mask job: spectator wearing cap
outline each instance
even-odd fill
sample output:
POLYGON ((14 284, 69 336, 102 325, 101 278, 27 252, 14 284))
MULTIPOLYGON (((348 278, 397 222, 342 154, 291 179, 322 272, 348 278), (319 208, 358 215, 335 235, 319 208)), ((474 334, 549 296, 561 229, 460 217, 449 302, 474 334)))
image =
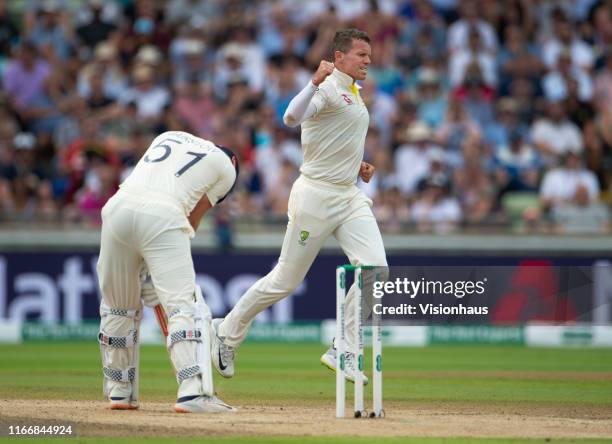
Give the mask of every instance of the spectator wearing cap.
POLYGON ((495 151, 494 159, 495 167, 495 180, 500 191, 500 196, 509 191, 536 191, 540 177, 539 173, 541 165, 537 150, 525 140, 523 134, 517 130, 512 130, 509 135, 509 143, 499 146, 495 151))
POLYGON ((134 67, 145 66, 150 67, 154 73, 155 84, 167 84, 166 80, 168 79, 170 67, 168 64, 161 64, 163 56, 160 50, 156 46, 149 44, 140 47, 134 58, 134 67))
POLYGON ((219 60, 214 74, 214 78, 213 82, 215 95, 222 100, 227 99, 228 91, 228 85, 233 82, 239 79, 249 84, 248 66, 245 64, 244 59, 246 55, 242 46, 235 43, 228 43, 221 48, 219 52, 219 60))
POLYGON ((122 96, 126 92, 128 85, 128 79, 118 60, 118 55, 116 46, 108 40, 100 43, 95 47, 93 60, 82 67, 78 75, 77 90, 80 96, 84 98, 89 98, 91 93, 90 82, 90 77, 94 75, 99 75, 103 78, 104 91, 105 95, 115 100, 122 96))
POLYGON ((448 104, 445 92, 442 89, 440 76, 436 70, 432 68, 424 68, 419 70, 418 76, 417 97, 418 108, 417 113, 419 119, 431 127, 436 128, 443 122, 448 104))
POLYGON ((410 209, 412 219, 417 225, 418 231, 423 231, 448 232, 456 229, 461 220, 462 216, 461 208, 457 199, 450 195, 450 185, 448 180, 442 176, 433 176, 425 181, 423 190, 410 209))
POLYGON ((548 101, 558 101, 567 99, 569 95, 569 90, 575 82, 578 98, 582 101, 590 101, 593 95, 593 85, 591 77, 585 70, 578 66, 572 64, 570 49, 563 48, 558 55, 556 69, 550 71, 542 80, 542 88, 548 101))
POLYGON ((38 171, 36 160, 37 142, 34 133, 22 132, 15 135, 13 139, 13 149, 15 154, 13 168, 14 166, 15 176, 25 176, 30 174, 34 174, 39 178, 43 177, 39 169, 38 171))
POLYGON ((150 67, 155 70, 160 68, 162 57, 161 51, 154 45, 142 45, 137 52, 135 58, 135 63, 138 65, 145 65, 150 67))
POLYGON ((548 101, 546 108, 546 115, 534 123, 531 130, 531 138, 535 147, 539 150, 545 165, 553 165, 558 164, 559 157, 564 155, 567 151, 572 150, 583 151, 583 145, 582 135, 579 128, 568 119, 565 107, 562 102, 548 101))
POLYGON ((396 181, 398 186, 405 196, 410 196, 415 192, 420 181, 426 177, 430 171, 430 152, 438 147, 433 143, 434 135, 430 127, 425 123, 421 121, 416 121, 407 129, 405 135, 406 143, 397 148, 394 155, 394 162, 396 173, 396 181))
POLYGON ((170 51, 172 55, 173 66, 174 70, 173 79, 173 83, 174 87, 179 88, 195 79, 200 83, 209 82, 213 79, 209 66, 206 62, 206 46, 203 40, 193 37, 182 38, 174 39, 171 45, 170 51))
POLYGON ((575 147, 571 147, 564 152, 562 159, 562 163, 559 167, 552 169, 545 174, 540 189, 540 196, 542 207, 546 210, 550 210, 573 199, 579 186, 583 186, 586 188, 589 202, 594 202, 598 199, 600 190, 598 182, 594 173, 584 167, 582 159, 582 150, 575 147))
MULTIPOLYGON (((255 29, 245 26, 239 26, 233 31, 229 45, 235 45, 235 48, 231 50, 240 57, 249 88, 253 93, 260 93, 263 89, 265 83, 266 69, 266 60, 263 52, 254 39, 255 29)), ((225 54, 229 47, 226 46, 222 50, 225 54)))
POLYGON ((14 221, 32 221, 35 215, 36 199, 36 191, 44 176, 37 162, 37 146, 34 134, 22 132, 15 135, 12 141, 11 164, 4 169, 3 175, 6 180, 1 186, 3 195, 1 208, 2 218, 14 221))
POLYGON ((127 90, 118 100, 125 106, 131 103, 135 104, 138 117, 144 121, 149 123, 154 124, 160 119, 166 106, 170 103, 170 95, 168 89, 164 86, 155 84, 155 74, 152 68, 146 65, 138 65, 133 69, 132 76, 132 87, 127 90))

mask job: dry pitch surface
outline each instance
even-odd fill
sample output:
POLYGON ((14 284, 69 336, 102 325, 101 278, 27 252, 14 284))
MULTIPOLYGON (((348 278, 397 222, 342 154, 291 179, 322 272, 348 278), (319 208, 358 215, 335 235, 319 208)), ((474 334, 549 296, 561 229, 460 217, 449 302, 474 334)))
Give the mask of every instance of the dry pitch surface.
POLYGON ((239 405, 239 414, 201 415, 175 414, 168 403, 144 402, 139 411, 112 411, 106 408, 106 403, 99 401, 29 400, 0 400, 0 417, 3 424, 60 424, 73 423, 78 436, 278 436, 356 436, 387 437, 400 436, 429 437, 497 437, 520 438, 608 438, 612 436, 612 408, 575 408, 483 406, 437 403, 417 403, 412 407, 397 403, 386 404, 387 416, 383 419, 333 419, 333 406, 327 405, 270 404, 252 405, 239 405))

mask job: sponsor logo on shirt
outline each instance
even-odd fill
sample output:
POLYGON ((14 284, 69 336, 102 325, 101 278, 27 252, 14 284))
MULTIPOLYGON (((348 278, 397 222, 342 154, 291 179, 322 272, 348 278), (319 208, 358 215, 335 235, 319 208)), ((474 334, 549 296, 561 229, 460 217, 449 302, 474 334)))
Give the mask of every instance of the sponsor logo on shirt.
POLYGON ((341 95, 346 103, 350 105, 354 104, 350 97, 346 94, 341 94, 341 95))

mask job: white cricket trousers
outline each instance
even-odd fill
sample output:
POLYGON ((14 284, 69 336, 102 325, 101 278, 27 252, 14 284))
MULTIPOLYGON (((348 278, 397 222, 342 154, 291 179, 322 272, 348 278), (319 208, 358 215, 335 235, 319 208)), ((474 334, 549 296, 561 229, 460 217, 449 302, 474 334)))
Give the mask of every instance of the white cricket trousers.
MULTIPOLYGON (((169 332, 194 329, 195 297, 195 274, 190 247, 190 227, 187 219, 177 206, 163 200, 166 196, 160 196, 155 203, 149 196, 136 195, 121 190, 111 198, 102 210, 101 246, 97 269, 103 301, 111 308, 133 310, 140 309, 141 293, 140 270, 145 261, 158 297, 166 313, 170 315, 168 327, 169 332)), ((192 365, 196 360, 195 342, 178 342, 171 348, 171 359, 176 369, 192 365)), ((201 386, 195 377, 184 381, 179 388, 179 397, 200 394, 201 386)), ((129 320, 123 316, 108 320, 113 324, 104 326, 110 334, 123 335, 129 320)), ((118 349, 109 351, 110 367, 125 368, 127 356, 118 349)))
MULTIPOLYGON (((352 265, 368 265, 386 267, 387 263, 382 237, 371 209, 372 202, 356 185, 340 186, 311 180, 302 175, 296 180, 291 191, 288 208, 288 223, 278 263, 270 272, 249 288, 219 326, 219 334, 227 345, 238 347, 245 338, 252 321, 257 314, 276 302, 292 293, 302 281, 327 238, 331 235, 335 237, 352 265)), ((356 339, 353 330, 355 319, 352 304, 355 299, 356 286, 354 283, 347 295, 346 309, 347 347, 353 347, 356 339)), ((332 279, 329 283, 330 291, 329 295, 330 303, 335 303, 335 286, 332 279)))

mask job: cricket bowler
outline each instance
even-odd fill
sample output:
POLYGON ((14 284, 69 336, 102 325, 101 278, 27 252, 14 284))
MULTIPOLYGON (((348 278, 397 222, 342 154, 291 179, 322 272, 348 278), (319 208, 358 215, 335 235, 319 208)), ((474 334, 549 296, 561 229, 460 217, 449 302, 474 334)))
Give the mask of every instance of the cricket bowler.
MULTIPOLYGON (((358 177, 369 183, 375 167, 363 161, 364 145, 369 123, 369 113, 361 96, 356 81, 365 79, 371 60, 370 38, 365 32, 355 29, 336 31, 333 41, 333 63, 323 60, 310 81, 301 92, 292 99, 284 115, 284 122, 291 127, 301 126, 301 139, 304 161, 300 169, 300 176, 293 185, 288 202, 288 223, 278 263, 273 270, 250 287, 225 318, 212 320, 216 335, 213 339, 212 360, 219 373, 228 378, 234 375, 235 350, 244 340, 252 321, 259 312, 292 293, 302 281, 325 241, 333 235, 353 265, 367 265, 388 268, 381 234, 371 208, 373 203, 356 185, 358 177)), ((347 295, 347 349, 352 350, 356 340, 353 330, 355 321, 352 305, 355 299, 356 288, 354 284, 347 295)), ((322 364, 336 371, 336 351, 333 344, 321 358, 322 364)), ((346 359, 347 379, 354 381, 354 353, 348 353, 346 359)))

